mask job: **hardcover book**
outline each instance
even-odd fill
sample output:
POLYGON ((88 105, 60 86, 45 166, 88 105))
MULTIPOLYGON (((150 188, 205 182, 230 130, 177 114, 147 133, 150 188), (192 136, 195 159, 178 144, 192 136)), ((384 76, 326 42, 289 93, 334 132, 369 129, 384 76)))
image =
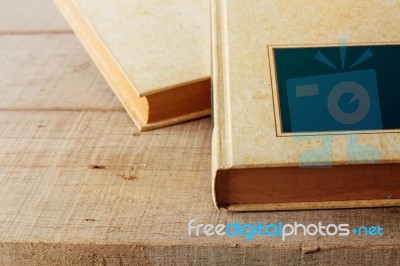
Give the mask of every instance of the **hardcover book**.
POLYGON ((400 1, 316 0, 212 0, 214 122, 212 163, 214 205, 234 211, 317 209, 390 206, 400 206, 400 88, 398 84, 400 64, 400 1))
POLYGON ((210 59, 211 55, 210 38, 210 5, 208 1, 194 0, 173 0, 169 1, 159 0, 148 1, 142 0, 131 1, 127 0, 54 0, 57 4, 78 37, 138 127, 142 130, 146 130, 169 125, 209 115, 211 98, 210 83, 211 66, 210 59))

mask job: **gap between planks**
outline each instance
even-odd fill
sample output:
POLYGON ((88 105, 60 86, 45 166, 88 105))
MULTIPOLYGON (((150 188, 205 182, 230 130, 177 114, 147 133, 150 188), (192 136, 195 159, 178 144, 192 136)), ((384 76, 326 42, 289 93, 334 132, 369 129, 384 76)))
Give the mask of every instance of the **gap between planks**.
POLYGON ((75 33, 71 30, 56 30, 44 31, 36 30, 30 31, 26 31, 20 30, 22 31, 17 30, 19 31, 0 31, 0 36, 4 36, 13 35, 11 36, 18 35, 66 35, 73 34, 75 33))
POLYGON ((0 112, 98 112, 102 113, 111 112, 121 113, 126 111, 121 107, 122 108, 103 108, 105 109, 99 108, 0 108, 0 112))

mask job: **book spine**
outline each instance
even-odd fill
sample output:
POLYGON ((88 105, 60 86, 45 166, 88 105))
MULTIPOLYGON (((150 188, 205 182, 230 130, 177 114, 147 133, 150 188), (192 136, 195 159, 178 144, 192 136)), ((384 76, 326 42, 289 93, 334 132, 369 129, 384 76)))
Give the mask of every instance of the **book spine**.
POLYGON ((224 85, 225 81, 224 74, 226 70, 224 66, 223 31, 223 17, 221 13, 223 2, 223 0, 211 0, 211 15, 212 21, 211 25, 212 29, 212 86, 213 108, 213 122, 212 145, 212 193, 215 206, 218 208, 218 204, 216 200, 216 194, 215 181, 218 170, 225 168, 229 165, 229 160, 226 151, 229 150, 226 146, 227 140, 226 131, 226 127, 225 125, 228 120, 226 116, 225 103, 225 87, 224 85))

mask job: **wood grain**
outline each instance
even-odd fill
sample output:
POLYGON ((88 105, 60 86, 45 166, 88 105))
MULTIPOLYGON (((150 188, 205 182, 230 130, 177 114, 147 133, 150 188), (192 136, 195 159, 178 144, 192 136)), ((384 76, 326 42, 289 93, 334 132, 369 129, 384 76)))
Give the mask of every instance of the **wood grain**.
MULTIPOLYGON (((210 161, 211 120, 206 119, 139 134, 113 95, 73 36, 60 35, 20 34, 16 36, 0 36, 0 265, 171 265, 178 264, 205 265, 358 265, 399 265, 400 247, 400 208, 363 209, 358 210, 251 213, 230 213, 214 209, 211 198, 210 161), (354 226, 382 225, 386 236, 373 238, 353 236, 346 238, 308 237, 300 236, 283 241, 278 238, 256 238, 252 241, 246 241, 241 237, 190 237, 187 233, 187 223, 193 218, 198 223, 225 224, 236 221, 243 223, 269 222, 302 223, 348 223, 354 226), (89 66, 80 68, 86 62, 89 66)), ((51 12, 35 15, 31 7, 35 21, 45 20, 57 15, 51 12)), ((24 1, 24 3, 36 7, 45 1, 24 1)), ((13 6, 15 2, 8 0, 1 5, 13 6)), ((23 22, 25 18, 18 14, 18 20, 23 22)))
POLYGON ((28 34, 37 34, 45 32, 51 32, 56 34, 65 33, 71 33, 71 30, 65 21, 59 14, 54 4, 51 0, 36 0, 32 1, 26 0, 2 0, 0 3, 0 34, 19 34, 23 33, 28 34))
POLYGON ((108 110, 123 111, 122 105, 118 101, 98 70, 74 35, 70 34, 66 35, 42 34, 44 35, 0 35, 0 88, 1 92, 0 103, 0 110, 99 110, 104 111, 108 110))
POLYGON ((312 259, 326 261, 339 254, 350 260, 356 256, 362 261, 370 257, 369 251, 376 254, 376 258, 388 261, 399 253, 400 221, 399 208, 329 211, 282 212, 260 213, 231 213, 214 209, 211 199, 210 164, 210 120, 206 119, 138 135, 132 129, 128 118, 124 113, 104 112, 67 112, 51 111, 23 112, 0 112, 0 231, 1 247, 9 260, 22 261, 28 249, 37 255, 24 262, 38 261, 41 255, 53 259, 93 261, 126 261, 178 263, 190 259, 194 264, 223 262, 227 260, 235 262, 269 262, 265 259, 268 255, 278 262, 295 262, 312 259), (271 222, 302 223, 349 223, 354 226, 370 225, 380 225, 385 228, 385 237, 373 238, 351 236, 347 238, 311 237, 300 236, 283 241, 279 238, 266 238, 258 237, 249 242, 240 237, 188 237, 187 224, 192 219, 196 219, 196 223, 226 224, 237 221, 241 223, 271 222), (306 251, 310 248, 316 252, 306 251))

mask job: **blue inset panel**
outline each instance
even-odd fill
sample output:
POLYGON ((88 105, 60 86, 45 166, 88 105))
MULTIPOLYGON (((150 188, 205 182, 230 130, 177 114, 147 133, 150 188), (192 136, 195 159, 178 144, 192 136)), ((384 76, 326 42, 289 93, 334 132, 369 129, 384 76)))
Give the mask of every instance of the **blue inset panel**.
POLYGON ((279 95, 282 120, 283 132, 307 132, 400 129, 400 123, 400 54, 400 45, 381 45, 379 46, 323 47, 313 48, 274 48, 275 55, 279 95))

